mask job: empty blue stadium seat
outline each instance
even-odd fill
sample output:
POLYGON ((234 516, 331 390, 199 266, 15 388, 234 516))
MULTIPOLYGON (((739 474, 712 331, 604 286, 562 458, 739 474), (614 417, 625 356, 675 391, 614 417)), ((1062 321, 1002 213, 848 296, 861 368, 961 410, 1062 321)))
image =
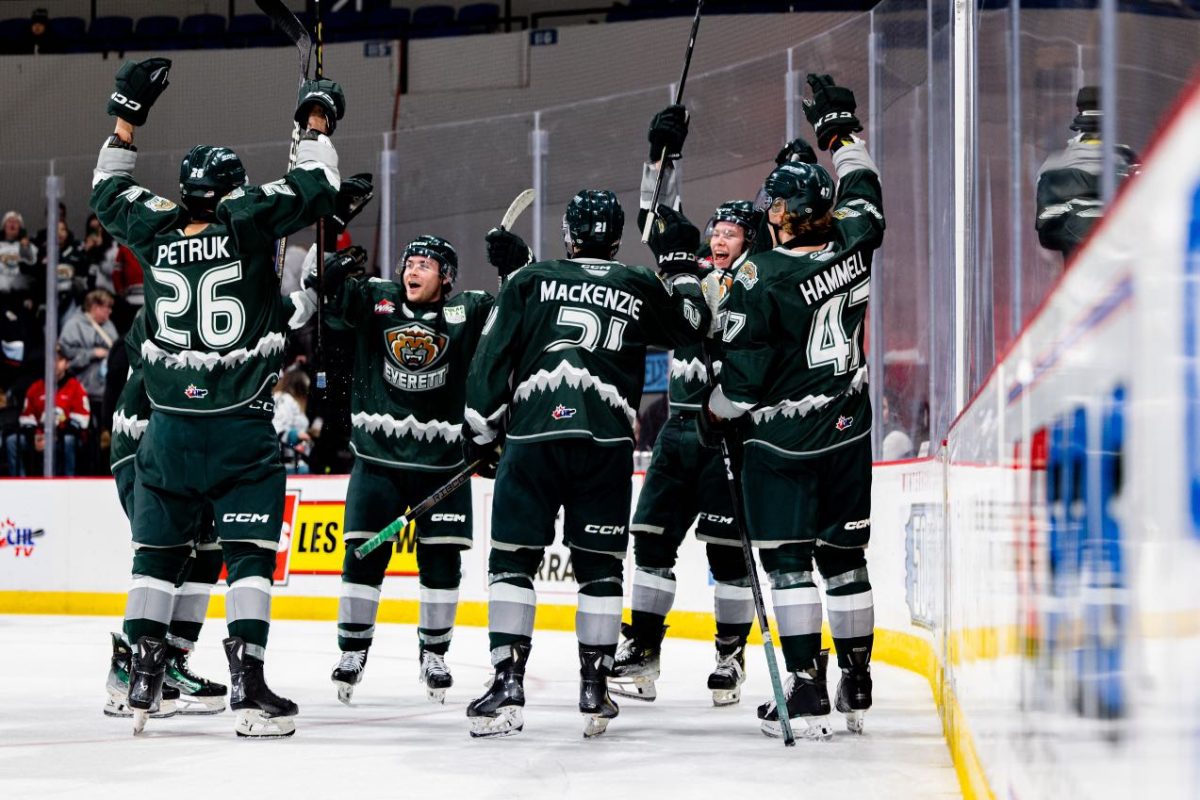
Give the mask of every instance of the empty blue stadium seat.
POLYGON ((249 13, 234 15, 229 22, 226 38, 229 47, 255 47, 267 44, 272 34, 272 22, 265 14, 249 13))
POLYGON ((500 7, 494 3, 476 3, 463 6, 459 10, 457 20, 459 27, 470 33, 487 33, 494 32, 498 27, 498 21, 500 17, 500 7))
POLYGON ((57 40, 59 52, 73 53, 83 51, 86 46, 85 41, 87 25, 84 19, 77 17, 56 17, 50 19, 48 29, 51 35, 57 40))
POLYGON ((455 14, 454 7, 447 5, 430 5, 417 8, 413 13, 411 23, 411 37, 416 38, 423 38, 452 35, 456 32, 454 26, 455 14))
POLYGON ((184 18, 180 27, 180 34, 184 41, 184 46, 201 49, 218 48, 225 46, 226 18, 215 14, 196 14, 184 18))
POLYGON ((98 16, 93 19, 88 31, 89 49, 103 51, 122 51, 128 48, 128 44, 133 32, 133 19, 126 16, 98 16))
POLYGON ((368 13, 368 26, 374 38, 400 38, 411 23, 411 11, 406 8, 378 8, 368 13))
POLYGON ((177 49, 182 45, 179 39, 179 30, 180 22, 177 17, 162 15, 151 15, 137 19, 135 25, 130 49, 143 50, 154 50, 177 49))

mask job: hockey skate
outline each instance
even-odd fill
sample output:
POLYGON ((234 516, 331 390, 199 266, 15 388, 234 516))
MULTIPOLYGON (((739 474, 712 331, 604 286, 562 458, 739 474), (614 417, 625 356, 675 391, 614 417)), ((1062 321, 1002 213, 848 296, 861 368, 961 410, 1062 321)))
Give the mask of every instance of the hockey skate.
POLYGON ((163 684, 165 675, 166 643, 161 639, 142 635, 138 640, 131 656, 129 675, 129 689, 127 697, 127 704, 132 713, 134 735, 141 734, 151 714, 161 711, 163 684))
POLYGON ((607 679, 612 668, 605 666, 605 655, 600 649, 581 646, 579 652, 581 666, 580 673, 580 690, 579 709, 585 718, 584 738, 593 738, 604 733, 610 720, 619 715, 619 706, 610 698, 607 679))
POLYGON ((426 688, 427 699, 432 703, 444 704, 446 691, 453 685, 453 680, 444 658, 443 654, 434 653, 421 646, 420 653, 419 680, 426 688))
POLYGON ((180 697, 176 702, 179 715, 211 715, 225 711, 225 698, 228 688, 222 684, 207 680, 193 672, 187 662, 190 651, 168 643, 165 679, 165 686, 178 691, 180 697))
POLYGON ((237 712, 236 733, 239 737, 279 738, 293 735, 295 731, 294 717, 299 713, 298 705, 273 693, 266 684, 263 672, 263 662, 246 654, 246 643, 241 637, 231 637, 224 640, 223 645, 230 665, 231 685, 230 708, 237 712))
POLYGON ((340 658, 331 675, 331 680, 337 689, 338 700, 344 704, 349 705, 355 688, 362 680, 369 651, 365 649, 356 651, 343 651, 340 658))
POLYGON ((498 737, 515 735, 523 729, 523 708, 525 701, 523 683, 525 670, 531 647, 530 643, 521 643, 510 646, 510 656, 496 664, 493 682, 486 693, 469 704, 466 712, 471 724, 470 735, 475 738, 498 737))
MULTIPOLYGON (((832 726, 829 719, 830 707, 826 682, 827 653, 823 652, 817 659, 817 666, 812 669, 792 672, 787 676, 783 689, 788 714, 795 737, 817 740, 826 740, 832 737, 832 726)), ((783 736, 775 701, 773 699, 758 706, 758 717, 762 720, 761 729, 766 735, 778 738, 783 736)))
POLYGON ((745 639, 737 636, 716 638, 717 664, 708 679, 708 687, 712 692, 714 706, 720 707, 737 704, 740 700, 740 688, 745 680, 745 639))
POLYGON ((622 640, 617 651, 611 674, 610 690, 612 694, 653 703, 657 696, 655 682, 660 677, 660 664, 661 644, 668 626, 664 626, 656 636, 643 640, 635 636, 632 625, 621 623, 622 640))
POLYGON ((852 733, 862 734, 865 712, 870 709, 872 702, 872 681, 867 653, 851 651, 848 655, 851 664, 850 668, 844 669, 838 686, 835 704, 836 709, 845 715, 847 728, 852 733))
MULTIPOLYGON (((102 713, 106 716, 117 718, 133 718, 133 711, 127 703, 130 663, 132 655, 131 650, 120 633, 112 633, 113 652, 106 684, 107 699, 102 713)), ((178 711, 177 706, 178 692, 164 685, 158 711, 149 714, 149 718, 160 719, 175 716, 178 711)))

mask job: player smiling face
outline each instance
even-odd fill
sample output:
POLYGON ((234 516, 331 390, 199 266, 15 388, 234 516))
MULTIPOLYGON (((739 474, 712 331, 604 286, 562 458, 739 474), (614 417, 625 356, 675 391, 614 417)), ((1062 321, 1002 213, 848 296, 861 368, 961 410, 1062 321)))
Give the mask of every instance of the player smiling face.
POLYGON ((720 221, 713 226, 709 242, 711 251, 713 264, 720 269, 728 269, 744 251, 746 244, 745 233, 741 226, 731 222, 720 221))
POLYGON ((435 259, 420 255, 411 255, 405 262, 403 280, 407 301, 416 304, 427 304, 441 299, 443 291, 443 282, 439 262, 435 259))

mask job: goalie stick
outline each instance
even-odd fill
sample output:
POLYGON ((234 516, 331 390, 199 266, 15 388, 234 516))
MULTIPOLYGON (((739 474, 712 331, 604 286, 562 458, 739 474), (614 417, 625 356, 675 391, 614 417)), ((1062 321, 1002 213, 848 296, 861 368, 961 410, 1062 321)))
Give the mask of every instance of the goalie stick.
MULTIPOLYGON (((681 76, 676 88, 674 99, 674 105, 681 104, 685 85, 694 49, 703 7, 703 0, 698 0, 688 42, 685 53, 685 58, 681 76)), ((658 203, 662 188, 664 177, 664 170, 668 163, 665 147, 657 163, 657 176, 654 190, 642 233, 642 243, 648 243, 652 224, 657 214, 658 203)))
POLYGON ((427 498, 385 527, 377 534, 354 550, 355 559, 361 560, 388 541, 396 536, 411 522, 421 516, 469 481, 480 461, 473 461, 427 498))

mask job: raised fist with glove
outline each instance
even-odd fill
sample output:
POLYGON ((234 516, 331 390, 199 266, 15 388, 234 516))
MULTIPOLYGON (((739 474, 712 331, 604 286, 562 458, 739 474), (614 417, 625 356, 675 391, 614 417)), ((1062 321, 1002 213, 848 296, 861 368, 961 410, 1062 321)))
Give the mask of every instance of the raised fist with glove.
MULTIPOLYGON (((325 297, 336 297, 340 292, 346 280, 365 273, 367 264, 367 254, 364 248, 355 245, 336 252, 325 254, 322 293, 325 297)), ((319 284, 316 267, 315 244, 310 250, 309 257, 305 264, 305 272, 304 285, 306 289, 316 289, 319 284)))
POLYGON ((696 253, 700 243, 700 230, 681 213, 665 205, 659 205, 656 216, 651 228, 648 246, 655 255, 661 272, 668 275, 684 273, 695 273, 697 269, 696 253))
POLYGON ((342 119, 345 109, 345 97, 342 87, 337 82, 326 79, 308 80, 301 85, 298 94, 298 100, 294 118, 303 128, 307 126, 310 114, 315 107, 320 108, 326 120, 326 135, 332 135, 336 127, 336 121, 342 119))
POLYGON ((335 233, 340 233, 346 229, 350 221, 359 214, 372 199, 374 191, 372 173, 359 173, 342 179, 335 201, 335 212, 328 218, 333 224, 328 227, 335 228, 335 233))
POLYGON ((863 130, 861 123, 855 115, 856 103, 853 92, 847 88, 837 86, 829 75, 808 74, 807 81, 812 90, 813 98, 803 102, 805 116, 813 126, 818 146, 823 150, 837 149, 832 146, 843 137, 863 130))
POLYGON ((497 269, 499 276, 503 279, 516 270, 533 262, 534 258, 533 252, 521 237, 502 227, 498 227, 490 229, 485 237, 488 262, 497 269))
POLYGON ((168 76, 172 61, 165 58, 152 58, 140 62, 126 61, 120 68, 115 77, 115 91, 110 95, 107 105, 107 113, 111 116, 115 116, 137 127, 145 124, 150 108, 169 84, 168 76))
POLYGON ((775 163, 781 166, 786 163, 799 162, 813 164, 817 164, 818 160, 814 150, 803 138, 796 138, 783 147, 776 156, 775 163))
POLYGON ((656 162, 665 154, 666 160, 673 161, 680 159, 682 148, 688 132, 688 113, 683 105, 671 105, 656 114, 651 123, 648 134, 648 140, 650 144, 649 161, 656 162))

